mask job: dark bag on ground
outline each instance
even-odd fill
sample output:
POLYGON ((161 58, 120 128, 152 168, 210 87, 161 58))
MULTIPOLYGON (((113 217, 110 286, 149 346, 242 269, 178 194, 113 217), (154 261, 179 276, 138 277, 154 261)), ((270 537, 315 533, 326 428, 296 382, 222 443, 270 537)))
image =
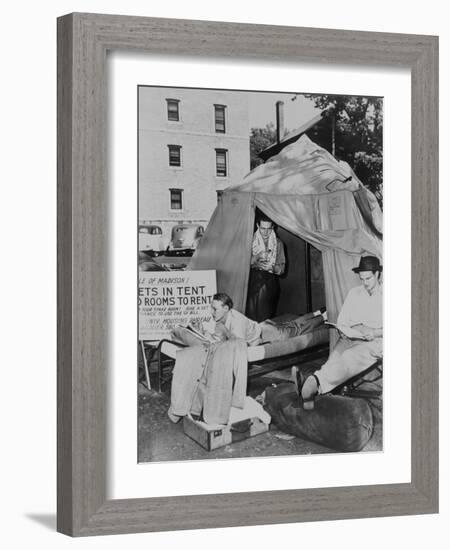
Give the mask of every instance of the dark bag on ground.
POLYGON ((279 429, 288 433, 338 451, 352 452, 361 450, 369 441, 373 432, 373 415, 369 404, 364 399, 346 397, 328 394, 316 397, 314 410, 304 410, 301 402, 292 383, 285 383, 275 387, 268 387, 266 391, 265 408, 271 416, 272 420, 279 429))

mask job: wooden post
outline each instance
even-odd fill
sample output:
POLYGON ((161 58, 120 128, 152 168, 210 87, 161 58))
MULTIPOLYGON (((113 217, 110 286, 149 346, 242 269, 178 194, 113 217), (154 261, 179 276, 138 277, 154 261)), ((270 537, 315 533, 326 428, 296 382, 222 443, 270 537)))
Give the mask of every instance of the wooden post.
POLYGON ((305 253, 305 272, 306 292, 307 312, 312 312, 312 296, 311 273, 311 260, 310 255, 311 245, 306 242, 305 253))

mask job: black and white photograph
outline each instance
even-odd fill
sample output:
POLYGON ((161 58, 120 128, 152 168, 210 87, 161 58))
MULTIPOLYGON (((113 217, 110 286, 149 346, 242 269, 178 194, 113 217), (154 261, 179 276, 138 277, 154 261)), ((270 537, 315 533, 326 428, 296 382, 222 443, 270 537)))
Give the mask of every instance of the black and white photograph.
POLYGON ((138 463, 383 451, 383 97, 313 93, 169 87, 138 85, 138 223, 137 232, 139 336, 137 370, 138 412, 138 463))
POLYGON ((450 265, 450 217, 444 210, 450 199, 445 157, 450 144, 445 103, 450 91, 450 28, 444 2, 397 4, 385 0, 366 6, 359 1, 310 3, 174 0, 170 2, 58 0, 43 3, 9 2, 3 12, 2 161, 3 311, 2 458, 2 539, 4 548, 94 549, 208 550, 275 549, 283 545, 338 550, 390 548, 395 540, 414 550, 447 540, 450 514, 450 446, 450 400, 441 397, 450 383, 450 369, 439 367, 450 325, 445 311, 450 307, 450 289, 444 279, 450 265))

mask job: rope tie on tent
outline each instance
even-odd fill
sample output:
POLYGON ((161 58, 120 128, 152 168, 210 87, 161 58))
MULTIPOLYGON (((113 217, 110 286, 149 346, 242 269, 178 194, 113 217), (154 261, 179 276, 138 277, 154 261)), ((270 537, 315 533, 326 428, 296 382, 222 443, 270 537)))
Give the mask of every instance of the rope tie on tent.
POLYGON ((342 180, 343 179, 336 178, 330 182, 326 185, 326 189, 331 192, 334 190, 330 188, 332 186, 336 183, 344 184, 352 180, 352 176, 350 174, 350 176, 342 180))

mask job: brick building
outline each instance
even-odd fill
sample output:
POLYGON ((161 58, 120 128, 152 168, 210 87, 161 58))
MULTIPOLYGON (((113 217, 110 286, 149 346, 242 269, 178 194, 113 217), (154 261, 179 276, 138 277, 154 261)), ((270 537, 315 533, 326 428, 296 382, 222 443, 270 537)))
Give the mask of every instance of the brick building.
POLYGON ((248 99, 247 93, 215 90, 152 87, 141 86, 139 90, 139 219, 161 225, 165 239, 168 243, 171 227, 180 222, 200 223, 206 226, 223 189, 240 182, 250 169, 248 99))

